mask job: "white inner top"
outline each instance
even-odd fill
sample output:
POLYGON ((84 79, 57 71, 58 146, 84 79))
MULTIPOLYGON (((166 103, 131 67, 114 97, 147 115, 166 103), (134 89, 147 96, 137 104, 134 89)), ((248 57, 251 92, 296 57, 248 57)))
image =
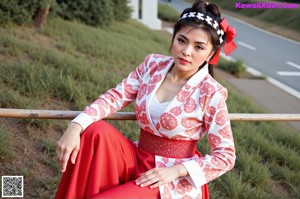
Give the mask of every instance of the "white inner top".
POLYGON ((153 98, 153 100, 151 100, 149 108, 150 115, 153 123, 155 126, 159 120, 160 117, 167 107, 170 102, 166 102, 160 103, 156 95, 156 93, 153 98))

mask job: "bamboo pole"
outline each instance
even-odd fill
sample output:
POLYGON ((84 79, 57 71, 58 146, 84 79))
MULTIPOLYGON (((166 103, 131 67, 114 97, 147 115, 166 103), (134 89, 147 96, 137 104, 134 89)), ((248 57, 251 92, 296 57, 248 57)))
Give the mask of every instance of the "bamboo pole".
MULTIPOLYGON (((76 117, 81 111, 76 111, 54 110, 43 110, 21 109, 12 109, 0 108, 0 117, 13 118, 20 118, 43 119, 72 119, 76 117)), ((231 121, 300 121, 300 114, 259 114, 239 113, 230 113, 229 116, 231 121)), ((134 112, 118 112, 113 115, 103 119, 105 120, 136 120, 134 112)))

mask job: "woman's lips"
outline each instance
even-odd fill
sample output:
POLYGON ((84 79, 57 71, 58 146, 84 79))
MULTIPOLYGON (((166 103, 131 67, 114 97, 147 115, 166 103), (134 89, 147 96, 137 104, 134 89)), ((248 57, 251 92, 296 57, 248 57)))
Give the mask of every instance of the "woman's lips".
POLYGON ((179 58, 180 63, 184 65, 190 63, 190 62, 183 58, 179 58))

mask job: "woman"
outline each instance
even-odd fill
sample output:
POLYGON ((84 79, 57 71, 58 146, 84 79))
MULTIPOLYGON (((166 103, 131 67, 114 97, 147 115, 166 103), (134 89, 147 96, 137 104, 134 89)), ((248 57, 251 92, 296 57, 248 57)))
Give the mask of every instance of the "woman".
POLYGON ((235 151, 231 128, 225 101, 227 97, 227 90, 216 81, 210 74, 212 65, 217 63, 220 50, 223 45, 226 55, 236 48, 232 40, 235 33, 229 26, 225 19, 221 20, 218 6, 214 4, 209 4, 204 1, 196 1, 192 7, 184 10, 175 26, 172 41, 172 57, 168 56, 153 54, 147 56, 142 64, 115 88, 108 91, 89 106, 70 123, 66 131, 57 143, 57 156, 63 176, 56 194, 56 198, 183 198, 209 198, 207 183, 233 168, 235 160, 235 151), (134 100, 136 117, 141 129, 139 141, 135 143, 127 139, 119 132, 109 124, 101 120, 126 106, 134 100), (212 152, 203 157, 196 149, 196 142, 202 139, 207 132, 212 152))

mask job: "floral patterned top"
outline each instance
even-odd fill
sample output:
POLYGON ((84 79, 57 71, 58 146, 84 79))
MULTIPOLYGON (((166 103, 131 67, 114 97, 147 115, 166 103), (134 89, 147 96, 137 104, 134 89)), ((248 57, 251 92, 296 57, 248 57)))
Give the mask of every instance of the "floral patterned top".
POLYGON ((83 112, 76 117, 72 122, 78 122, 84 129, 94 122, 115 113, 135 100, 135 111, 138 123, 142 129, 148 132, 168 139, 181 140, 201 140, 207 132, 208 134, 208 140, 211 148, 210 153, 200 158, 196 153, 193 157, 187 158, 171 158, 159 156, 155 156, 156 167, 170 167, 174 165, 182 163, 186 168, 189 174, 188 176, 178 178, 168 184, 159 186, 161 198, 202 198, 201 186, 220 176, 234 167, 235 159, 235 150, 233 137, 227 107, 225 101, 227 98, 227 90, 208 74, 208 65, 205 66, 191 77, 177 94, 170 102, 162 115, 156 125, 153 124, 149 111, 149 105, 159 87, 163 81, 174 62, 173 57, 155 54, 152 54, 147 56, 143 62, 120 83, 114 88, 99 96, 97 100, 85 108, 83 112))

